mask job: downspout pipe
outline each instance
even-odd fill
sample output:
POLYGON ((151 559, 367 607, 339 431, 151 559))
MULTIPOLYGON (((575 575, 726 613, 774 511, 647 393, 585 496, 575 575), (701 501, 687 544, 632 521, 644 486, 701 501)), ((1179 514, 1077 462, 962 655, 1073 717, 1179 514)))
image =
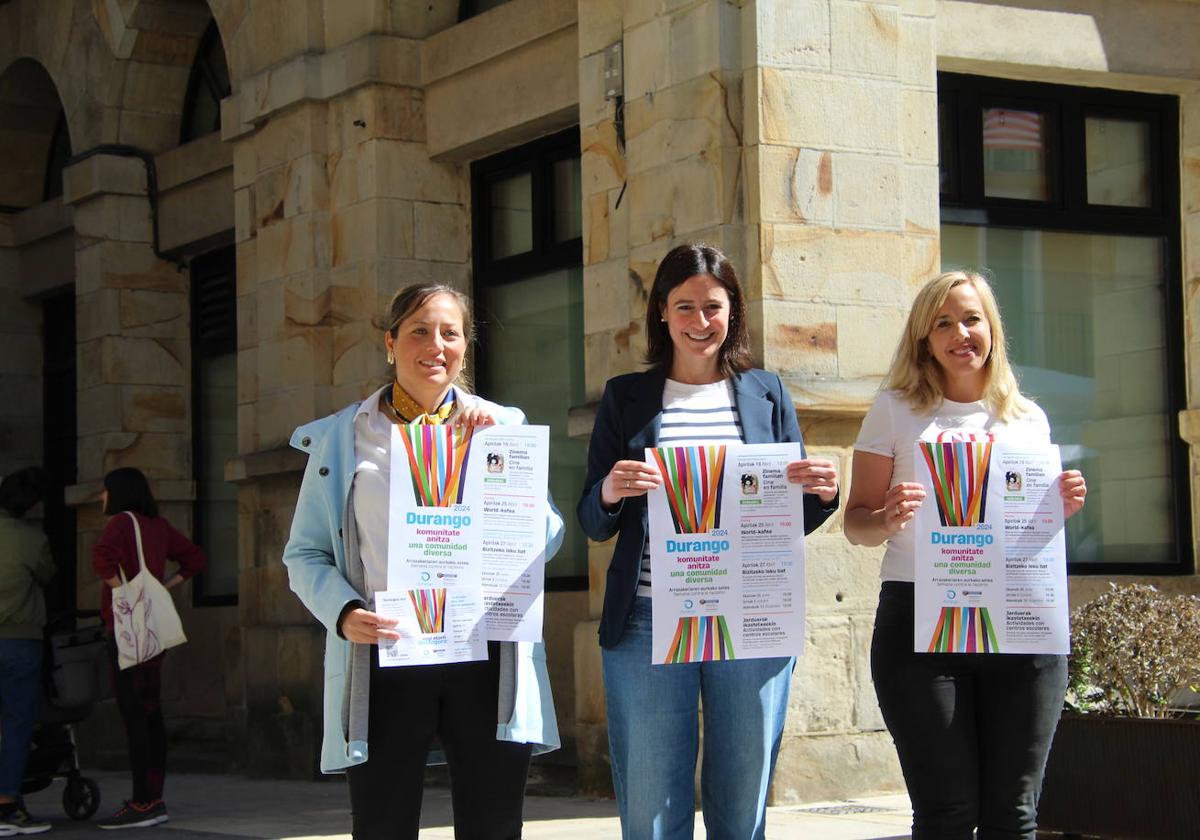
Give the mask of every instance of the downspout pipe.
POLYGON ((95 156, 106 155, 140 159, 145 168, 147 181, 147 196, 150 208, 152 227, 152 249, 156 257, 163 261, 175 265, 178 271, 184 271, 188 266, 186 261, 165 254, 160 248, 159 217, 159 199, 156 164, 153 154, 146 150, 129 144, 100 144, 72 156, 66 163, 67 168, 95 156))

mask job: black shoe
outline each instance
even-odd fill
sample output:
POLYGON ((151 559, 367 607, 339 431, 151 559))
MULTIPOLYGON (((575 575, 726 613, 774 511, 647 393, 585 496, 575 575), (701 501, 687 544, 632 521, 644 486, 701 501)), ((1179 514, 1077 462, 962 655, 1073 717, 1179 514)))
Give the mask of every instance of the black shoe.
POLYGON ((164 801, 157 800, 149 803, 139 803, 128 801, 114 814, 109 818, 96 823, 100 829, 116 829, 149 827, 169 820, 164 801))
POLYGON ((20 835, 28 835, 42 833, 51 830, 51 823, 34 819, 22 805, 16 805, 8 809, 0 809, 0 837, 8 837, 20 835))

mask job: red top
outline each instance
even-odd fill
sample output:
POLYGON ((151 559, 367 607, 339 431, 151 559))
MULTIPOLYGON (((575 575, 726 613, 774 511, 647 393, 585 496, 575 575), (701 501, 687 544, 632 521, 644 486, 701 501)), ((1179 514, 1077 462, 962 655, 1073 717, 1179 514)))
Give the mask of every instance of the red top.
MULTIPOLYGON (((204 552, 161 517, 150 518, 135 513, 140 527, 145 562, 151 573, 162 582, 166 580, 166 563, 168 559, 178 564, 180 575, 186 580, 204 569, 207 563, 204 552)), ((92 566, 98 576, 103 580, 118 576, 118 563, 129 579, 138 573, 139 565, 133 522, 125 512, 112 516, 92 550, 92 566)), ((110 630, 113 624, 111 587, 104 585, 101 596, 101 611, 105 623, 110 630)))

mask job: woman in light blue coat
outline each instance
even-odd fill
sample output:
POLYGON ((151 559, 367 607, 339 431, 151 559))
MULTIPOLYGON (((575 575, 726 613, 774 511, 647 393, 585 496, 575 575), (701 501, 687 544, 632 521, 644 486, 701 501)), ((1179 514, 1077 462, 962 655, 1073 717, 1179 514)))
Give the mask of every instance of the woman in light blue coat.
MULTIPOLYGON (((525 416, 517 409, 500 406, 469 394, 459 379, 472 328, 469 303, 461 293, 443 285, 427 284, 406 288, 394 296, 384 328, 384 342, 395 379, 362 402, 296 429, 291 444, 309 455, 284 559, 293 591, 327 630, 325 654, 324 727, 321 770, 348 773, 355 840, 417 838, 425 763, 435 735, 449 763, 456 838, 519 839, 524 791, 530 755, 557 749, 559 740, 542 643, 489 643, 487 661, 379 669, 374 644, 397 637, 394 621, 373 612, 373 594, 386 589, 391 424, 399 423, 520 424, 525 416)), ((545 560, 553 556, 562 541, 562 518, 551 502, 548 506, 545 560)))

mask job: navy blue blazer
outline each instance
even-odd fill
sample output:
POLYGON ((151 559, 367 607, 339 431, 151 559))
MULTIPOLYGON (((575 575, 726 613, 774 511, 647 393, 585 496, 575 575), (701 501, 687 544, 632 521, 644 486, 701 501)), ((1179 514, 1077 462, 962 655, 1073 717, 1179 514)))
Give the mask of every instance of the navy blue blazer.
MULTIPOLYGON (((659 440, 665 372, 660 369, 619 376, 609 380, 597 413, 589 447, 587 475, 576 513, 584 531, 592 540, 605 541, 620 532, 608 571, 600 629, 601 646, 614 647, 621 638, 636 595, 645 541, 649 530, 646 496, 624 498, 613 511, 605 510, 601 502, 601 485, 617 460, 645 460, 644 448, 656 446, 659 440)), ((745 443, 762 443, 803 442, 792 400, 778 375, 753 368, 733 377, 735 400, 745 443)), ((838 508, 838 497, 826 506, 815 494, 804 494, 805 533, 815 530, 838 508)))

